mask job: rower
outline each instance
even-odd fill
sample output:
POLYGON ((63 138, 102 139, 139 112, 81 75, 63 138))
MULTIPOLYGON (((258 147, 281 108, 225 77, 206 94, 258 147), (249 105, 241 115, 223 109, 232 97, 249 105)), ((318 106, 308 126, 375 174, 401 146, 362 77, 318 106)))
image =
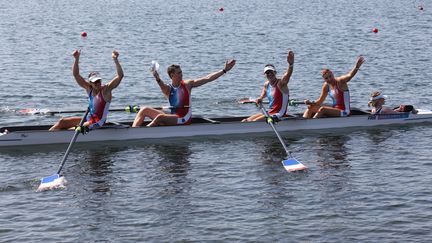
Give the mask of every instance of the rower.
POLYGON ((160 77, 157 69, 152 69, 152 73, 162 92, 169 101, 170 105, 171 113, 167 114, 160 110, 158 110, 148 107, 143 107, 137 114, 132 126, 134 127, 138 127, 142 125, 146 116, 153 120, 147 125, 148 127, 163 125, 186 125, 191 124, 192 117, 191 100, 191 92, 192 88, 201 86, 202 85, 215 80, 232 69, 234 66, 236 61, 232 59, 226 61, 223 69, 209 74, 207 76, 196 79, 188 80, 183 80, 182 71, 179 65, 172 65, 168 67, 167 72, 171 80, 171 84, 166 84, 160 77))
POLYGON ((305 100, 304 102, 308 107, 302 116, 305 118, 338 117, 345 117, 350 115, 350 95, 347 83, 354 77, 360 68, 364 61, 364 57, 359 56, 356 63, 354 67, 351 71, 344 75, 335 78, 333 73, 330 69, 326 69, 322 70, 322 76, 324 80, 322 87, 321 94, 319 98, 315 101, 305 100), (322 105, 325 100, 328 94, 332 98, 333 102, 332 106, 328 106, 322 105))
POLYGON ((400 114, 400 112, 411 112, 416 115, 417 111, 412 105, 401 105, 398 107, 393 109, 388 107, 384 106, 387 96, 382 93, 383 92, 377 91, 371 92, 371 96, 367 106, 372 107, 371 112, 373 115, 378 114, 400 114))
MULTIPOLYGON (((276 77, 276 71, 275 66, 271 64, 267 64, 264 68, 264 72, 263 73, 267 79, 264 84, 261 94, 255 101, 257 105, 261 103, 266 96, 269 101, 269 110, 268 112, 276 121, 282 118, 287 116, 288 105, 289 101, 289 94, 288 83, 292 74, 293 70, 294 58, 294 54, 291 50, 288 52, 287 59, 288 67, 281 79, 276 77)), ((266 118, 264 114, 258 113, 247 118, 242 120, 242 122, 249 122, 263 120, 266 118)))
MULTIPOLYGON (((78 128, 82 133, 86 132, 90 129, 101 127, 105 123, 112 98, 112 90, 117 88, 124 76, 123 71, 118 59, 119 53, 113 50, 112 55, 116 68, 117 75, 108 83, 106 85, 102 85, 102 78, 98 72, 91 72, 88 77, 88 82, 80 75, 79 66, 80 51, 76 50, 73 52, 74 62, 72 69, 74 78, 78 85, 85 89, 89 98, 89 108, 90 110, 82 127, 78 128)), ((65 118, 62 118, 48 130, 53 131, 72 128, 79 125, 81 117, 69 117, 65 118)))
POLYGON ((386 104, 385 103, 385 99, 387 98, 387 96, 382 94, 383 93, 379 91, 375 91, 371 93, 371 96, 369 101, 368 104, 369 107, 372 107, 371 112, 373 114, 395 114, 400 112, 396 111, 388 107, 382 105, 386 104))

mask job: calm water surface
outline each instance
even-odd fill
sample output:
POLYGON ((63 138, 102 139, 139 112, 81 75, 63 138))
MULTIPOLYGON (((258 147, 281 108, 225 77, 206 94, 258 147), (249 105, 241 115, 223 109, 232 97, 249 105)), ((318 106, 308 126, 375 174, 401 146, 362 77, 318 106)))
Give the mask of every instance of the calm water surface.
MULTIPOLYGON (((285 152, 273 133, 260 136, 198 138, 167 141, 143 141, 130 143, 78 145, 72 151, 63 170, 69 185, 63 190, 35 193, 40 178, 54 173, 65 151, 65 145, 0 149, 0 242, 201 242, 206 241, 277 242, 428 242, 432 236, 432 203, 430 184, 432 177, 431 144, 432 128, 428 125, 376 129, 327 131, 322 133, 282 134, 289 148, 297 158, 310 168, 305 173, 286 173, 279 162, 285 158, 285 152)), ((23 108, 80 109, 86 106, 86 98, 71 76, 72 50, 82 48, 81 73, 99 70, 106 81, 116 74, 110 51, 118 49, 126 77, 114 92, 113 108, 134 104, 161 106, 167 103, 148 70, 152 59, 161 63, 162 79, 169 80, 164 70, 172 63, 180 64, 186 79, 199 77, 221 69, 228 58, 238 59, 236 67, 217 81, 195 89, 193 93, 194 114, 212 116, 245 115, 257 112, 255 107, 235 103, 240 98, 258 96, 263 82, 262 67, 273 62, 281 75, 286 67, 286 53, 289 48, 295 52, 295 68, 290 84, 291 98, 317 98, 321 87, 320 69, 328 66, 339 76, 352 68, 358 55, 364 55, 366 61, 350 85, 352 105, 366 109, 368 96, 373 89, 383 90, 389 97, 389 105, 404 103, 427 109, 432 108, 430 95, 432 38, 432 4, 427 1, 281 1, 117 1, 0 1, 3 10, 0 14, 0 126, 54 123, 59 117, 18 115, 11 110, 23 108), (84 40, 80 35, 83 30, 89 34, 84 40), (371 32, 372 28, 379 28, 377 35, 371 32), (425 6, 422 12, 417 5, 425 6)), ((134 114, 110 113, 110 120, 131 120, 134 114)), ((291 112, 301 112, 305 107, 292 107, 291 112)))

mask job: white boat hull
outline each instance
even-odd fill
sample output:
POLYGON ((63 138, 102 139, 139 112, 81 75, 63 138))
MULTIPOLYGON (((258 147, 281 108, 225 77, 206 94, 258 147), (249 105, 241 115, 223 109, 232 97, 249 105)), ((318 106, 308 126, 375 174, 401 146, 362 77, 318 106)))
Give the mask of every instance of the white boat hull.
MULTIPOLYGON (((220 121, 220 123, 203 122, 197 123, 191 125, 179 126, 146 127, 134 128, 123 125, 108 126, 104 128, 93 130, 88 134, 78 136, 77 143, 84 142, 113 141, 126 141, 130 140, 174 138, 201 136, 209 136, 242 134, 263 133, 273 132, 266 122, 256 122, 242 123, 234 118, 213 118, 213 121, 220 121)), ((394 115, 354 115, 350 117, 327 118, 315 119, 289 118, 276 124, 276 129, 280 132, 294 132, 316 130, 341 129, 359 127, 370 127, 428 122, 432 122, 432 111, 424 110, 419 110, 419 114, 406 113, 402 113, 394 115)), ((0 147, 31 145, 37 145, 69 143, 73 135, 74 130, 50 132, 45 129, 49 126, 44 126, 45 130, 41 129, 36 131, 34 127, 28 130, 22 127, 12 127, 0 128, 0 147)))

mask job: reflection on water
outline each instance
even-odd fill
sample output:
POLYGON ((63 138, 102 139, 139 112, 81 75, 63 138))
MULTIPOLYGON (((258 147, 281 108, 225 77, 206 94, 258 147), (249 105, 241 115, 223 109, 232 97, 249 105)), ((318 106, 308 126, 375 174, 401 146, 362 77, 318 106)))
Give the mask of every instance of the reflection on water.
POLYGON ((189 158, 192 153, 190 149, 189 144, 183 145, 185 144, 157 144, 152 146, 153 150, 158 154, 159 158, 159 163, 160 177, 164 180, 166 180, 167 185, 164 189, 164 193, 167 195, 178 194, 189 190, 191 183, 187 177, 190 166, 189 158))
POLYGON ((351 171, 351 166, 348 154, 349 149, 345 148, 352 138, 348 135, 327 135, 318 137, 315 141, 315 148, 317 156, 317 163, 319 170, 319 175, 318 179, 323 198, 328 201, 332 201, 341 196, 340 193, 343 194, 350 191, 351 171))
MULTIPOLYGON (((264 181, 269 187, 260 188, 260 196, 256 201, 266 210, 270 210, 269 215, 276 217, 280 217, 280 211, 286 208, 288 211, 292 209, 292 203, 296 200, 294 191, 297 189, 290 186, 290 185, 302 180, 303 178, 307 177, 307 171, 297 172, 287 172, 282 165, 281 161, 287 158, 286 152, 276 135, 260 140, 255 142, 259 148, 260 159, 264 163, 257 171, 260 180, 264 181)), ((298 152, 296 146, 292 146, 300 140, 300 138, 291 138, 282 137, 289 151, 291 151, 294 158, 298 152)))
POLYGON ((192 153, 188 145, 170 145, 158 144, 153 146, 154 150, 161 158, 160 162, 164 167, 162 169, 172 174, 174 177, 187 175, 187 171, 189 166, 189 157, 192 153))
POLYGON ((400 132, 401 128, 397 131, 396 131, 392 129, 386 129, 380 128, 382 129, 371 129, 364 132, 368 135, 368 137, 371 142, 371 148, 377 149, 377 146, 380 146, 381 143, 385 141, 389 138, 396 132, 400 132))
MULTIPOLYGON (((262 149, 261 156, 264 161, 269 163, 280 162, 288 157, 287 153, 286 152, 281 143, 276 136, 277 135, 274 135, 274 139, 270 137, 265 140, 266 144, 264 145, 262 149)), ((295 144, 300 138, 293 138, 295 137, 285 138, 284 136, 283 140, 289 151, 291 151, 293 156, 295 157, 295 153, 296 151, 291 148, 291 144, 295 144)))
POLYGON ((67 161, 72 165, 67 168, 66 177, 70 184, 69 189, 74 191, 78 197, 82 197, 81 199, 85 201, 84 204, 89 205, 89 202, 96 203, 96 202, 103 203, 105 198, 104 195, 109 196, 113 185, 116 181, 113 171, 114 162, 118 156, 118 153, 122 151, 122 148, 108 147, 103 148, 91 148, 86 150, 82 149, 77 149, 73 152, 80 155, 73 160, 67 161), (92 197, 97 194, 96 198, 92 197))
POLYGON ((80 174, 82 175, 89 176, 89 180, 92 192, 109 192, 111 189, 111 184, 113 183, 111 174, 113 173, 112 166, 113 168, 113 163, 112 158, 115 158, 117 153, 122 150, 115 148, 111 147, 103 150, 88 150, 83 159, 84 163, 80 164, 80 174))
POLYGON ((345 135, 335 136, 331 136, 327 135, 325 136, 321 136, 316 139, 316 152, 318 156, 318 165, 323 168, 334 168, 336 169, 338 168, 351 167, 347 158, 347 154, 346 143, 351 139, 350 136, 345 135))

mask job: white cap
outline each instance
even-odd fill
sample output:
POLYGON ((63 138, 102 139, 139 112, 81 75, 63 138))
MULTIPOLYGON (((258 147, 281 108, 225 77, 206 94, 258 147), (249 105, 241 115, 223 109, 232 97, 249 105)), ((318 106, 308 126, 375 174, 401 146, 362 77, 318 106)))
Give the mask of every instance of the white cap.
POLYGON ((270 70, 274 72, 276 72, 275 68, 272 66, 269 65, 265 67, 263 73, 264 71, 264 74, 268 71, 270 70))
POLYGON ((89 81, 93 83, 94 82, 99 81, 97 80, 102 80, 102 79, 99 73, 97 72, 94 72, 90 73, 89 77, 89 81))
POLYGON ((379 95, 374 97, 370 97, 370 101, 373 101, 378 100, 382 98, 383 99, 387 99, 388 96, 384 95, 381 93, 379 95))

